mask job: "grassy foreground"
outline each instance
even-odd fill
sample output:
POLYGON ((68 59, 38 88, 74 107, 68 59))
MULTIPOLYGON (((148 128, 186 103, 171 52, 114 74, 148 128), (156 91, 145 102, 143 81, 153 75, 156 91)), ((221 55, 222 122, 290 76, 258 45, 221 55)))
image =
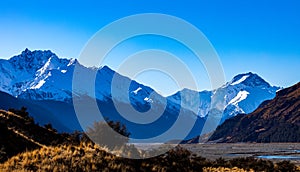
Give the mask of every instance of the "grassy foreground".
MULTIPOLYGON (((221 158, 214 161, 209 161, 204 158, 191 154, 189 151, 180 147, 177 147, 162 155, 152 158, 135 160, 122 158, 108 153, 108 149, 100 147, 94 144, 81 143, 79 146, 69 146, 63 145, 54 147, 50 146, 22 153, 9 159, 9 160, 2 164, 0 164, 0 171, 60 171, 64 172, 71 171, 202 171, 206 172, 223 171, 234 171, 238 172, 251 171, 299 171, 299 168, 290 163, 285 161, 280 163, 274 164, 271 161, 259 160, 252 158, 240 158, 227 161, 221 158)), ((124 147, 114 153, 125 153, 130 156, 133 152, 138 153, 134 147, 124 147)))

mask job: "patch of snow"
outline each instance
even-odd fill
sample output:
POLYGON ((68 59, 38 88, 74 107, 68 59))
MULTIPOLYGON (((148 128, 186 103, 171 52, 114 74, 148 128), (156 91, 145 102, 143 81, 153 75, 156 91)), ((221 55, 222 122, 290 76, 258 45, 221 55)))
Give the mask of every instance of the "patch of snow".
POLYGON ((30 88, 32 89, 38 89, 42 87, 45 83, 45 80, 40 80, 38 84, 33 87, 30 88))
POLYGON ((76 60, 77 59, 74 58, 70 59, 70 60, 67 66, 70 66, 76 62, 76 60))
POLYGON ((51 57, 50 57, 43 67, 38 70, 37 72, 37 76, 40 76, 45 73, 48 68, 50 68, 51 61, 51 57))
POLYGON ((240 91, 237 95, 237 96, 232 99, 228 104, 231 104, 236 105, 241 101, 247 98, 247 95, 250 93, 246 91, 240 91))
POLYGON ((284 89, 284 87, 281 87, 277 89, 276 92, 276 93, 284 89))
POLYGON ((234 86, 233 85, 241 84, 240 83, 246 80, 249 76, 250 75, 246 75, 244 76, 238 80, 230 84, 230 85, 234 86))
POLYGON ((147 97, 146 98, 145 96, 144 101, 151 103, 153 103, 153 100, 147 97))
POLYGON ((136 90, 132 91, 135 95, 136 94, 141 90, 143 89, 140 87, 139 86, 136 90))
POLYGON ((244 115, 245 111, 244 110, 239 107, 238 106, 238 110, 240 110, 239 114, 240 113, 243 113, 244 115))

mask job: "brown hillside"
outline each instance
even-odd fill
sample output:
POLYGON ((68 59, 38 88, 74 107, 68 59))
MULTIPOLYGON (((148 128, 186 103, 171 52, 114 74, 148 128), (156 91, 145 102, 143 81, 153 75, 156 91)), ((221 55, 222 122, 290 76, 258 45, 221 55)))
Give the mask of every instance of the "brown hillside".
POLYGON ((66 142, 70 142, 70 135, 66 134, 58 134, 55 129, 53 129, 50 124, 46 127, 42 127, 35 123, 33 118, 29 116, 24 107, 20 110, 10 110, 14 112, 0 110, 0 163, 15 155, 22 152, 39 148, 49 145, 55 145, 66 142))

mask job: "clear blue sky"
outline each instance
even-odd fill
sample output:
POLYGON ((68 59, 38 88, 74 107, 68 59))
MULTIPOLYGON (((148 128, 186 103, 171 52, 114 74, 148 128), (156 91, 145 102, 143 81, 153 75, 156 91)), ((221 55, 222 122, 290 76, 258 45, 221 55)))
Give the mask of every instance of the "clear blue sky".
MULTIPOLYGON (((185 20, 199 28, 211 42, 217 51, 222 62, 227 80, 240 73, 251 71, 257 73, 272 84, 286 87, 300 81, 300 1, 296 0, 277 1, 261 0, 213 0, 209 1, 193 0, 182 1, 176 0, 140 0, 136 1, 132 0, 88 1, 59 1, 55 0, 35 1, 20 1, 0 1, 0 58, 7 58, 19 53, 27 47, 32 50, 37 49, 50 49, 61 57, 78 57, 79 53, 91 36, 104 26, 117 19, 130 15, 141 13, 162 13, 176 16, 185 20)), ((152 84, 148 75, 139 77, 141 81, 147 84, 152 84)), ((208 89, 208 85, 204 83, 202 89, 208 89)), ((159 85, 152 85, 158 89, 159 85)))

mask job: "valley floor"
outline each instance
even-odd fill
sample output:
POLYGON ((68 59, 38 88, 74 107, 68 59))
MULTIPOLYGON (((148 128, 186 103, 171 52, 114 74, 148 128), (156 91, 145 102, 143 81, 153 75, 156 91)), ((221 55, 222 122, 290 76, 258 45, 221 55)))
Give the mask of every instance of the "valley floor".
MULTIPOLYGON (((270 160, 276 163, 280 161, 288 160, 294 163, 300 167, 300 143, 201 143, 199 144, 181 144, 180 146, 185 148, 189 150, 193 153, 206 158, 210 160, 215 160, 221 157, 227 160, 235 158, 244 157, 250 157, 261 158, 266 160, 270 160)), ((161 147, 161 144, 155 144, 137 144, 134 145, 140 149, 146 150, 154 148, 158 148, 161 147)), ((165 146, 174 146, 176 145, 170 144, 165 144, 165 146)))
POLYGON ((276 162, 285 160, 289 160, 295 164, 300 165, 300 143, 219 143, 215 144, 185 144, 181 146, 191 151, 196 154, 209 159, 214 160, 222 156, 224 159, 228 159, 240 157, 257 157, 267 159, 276 162))

